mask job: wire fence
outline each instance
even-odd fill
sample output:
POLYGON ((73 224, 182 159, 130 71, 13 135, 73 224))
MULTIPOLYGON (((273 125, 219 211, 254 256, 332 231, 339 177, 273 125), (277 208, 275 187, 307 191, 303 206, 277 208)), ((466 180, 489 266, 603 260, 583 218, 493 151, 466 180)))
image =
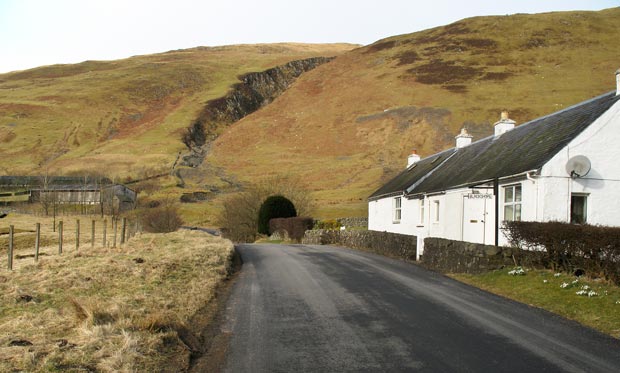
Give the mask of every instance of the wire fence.
POLYGON ((34 227, 34 231, 16 230, 14 225, 10 225, 6 234, 8 240, 7 251, 7 264, 6 268, 10 271, 14 269, 15 260, 33 258, 35 263, 39 261, 40 255, 61 255, 65 252, 73 250, 75 252, 97 247, 110 248, 121 248, 128 241, 138 233, 142 231, 139 221, 126 218, 114 218, 109 221, 107 219, 99 220, 94 219, 87 221, 77 219, 73 222, 58 221, 52 228, 52 232, 49 232, 43 236, 41 234, 42 224, 37 222, 34 227), (40 252, 43 247, 47 249, 45 253, 40 252), (27 237, 28 239, 17 239, 21 237, 27 237))

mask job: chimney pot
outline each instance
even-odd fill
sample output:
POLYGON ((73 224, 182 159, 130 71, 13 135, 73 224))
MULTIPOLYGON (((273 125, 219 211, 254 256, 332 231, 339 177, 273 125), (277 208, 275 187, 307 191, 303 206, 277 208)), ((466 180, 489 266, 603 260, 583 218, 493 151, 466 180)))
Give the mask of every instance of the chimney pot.
POLYGON ((504 110, 501 113, 500 120, 494 124, 495 133, 495 137, 501 136, 502 134, 507 132, 511 130, 515 127, 516 122, 514 120, 510 119, 509 120, 509 116, 508 111, 504 110))
POLYGON ((417 154, 416 150, 412 150, 411 154, 408 157, 408 159, 407 168, 411 167, 414 164, 420 160, 420 156, 417 154))
POLYGON ((462 128, 460 134, 455 137, 456 141, 456 148, 462 148, 471 144, 473 136, 472 136, 467 132, 466 128, 462 128))

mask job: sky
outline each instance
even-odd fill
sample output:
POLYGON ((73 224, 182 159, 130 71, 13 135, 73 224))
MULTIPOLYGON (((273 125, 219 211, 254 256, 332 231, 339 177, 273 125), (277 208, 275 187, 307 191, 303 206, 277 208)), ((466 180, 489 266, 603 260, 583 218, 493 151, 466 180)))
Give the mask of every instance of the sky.
POLYGON ((76 63, 88 60, 110 60, 199 46, 287 42, 320 43, 345 42, 366 45, 386 37, 413 32, 450 23, 465 18, 475 16, 574 10, 597 10, 620 6, 620 0, 474 0, 460 1, 438 0, 318 0, 306 1, 284 0, 68 0, 0 0, 0 73, 59 63, 76 63))

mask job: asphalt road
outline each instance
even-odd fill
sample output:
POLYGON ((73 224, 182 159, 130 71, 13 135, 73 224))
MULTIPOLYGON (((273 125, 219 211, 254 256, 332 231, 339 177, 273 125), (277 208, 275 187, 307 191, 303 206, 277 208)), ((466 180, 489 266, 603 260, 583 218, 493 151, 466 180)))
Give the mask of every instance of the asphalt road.
POLYGON ((366 253, 327 246, 241 245, 237 247, 243 261, 243 267, 227 304, 227 315, 222 330, 231 336, 225 371, 232 372, 325 372, 361 371, 486 372, 620 372, 620 341, 544 311, 489 294, 414 265, 366 253))

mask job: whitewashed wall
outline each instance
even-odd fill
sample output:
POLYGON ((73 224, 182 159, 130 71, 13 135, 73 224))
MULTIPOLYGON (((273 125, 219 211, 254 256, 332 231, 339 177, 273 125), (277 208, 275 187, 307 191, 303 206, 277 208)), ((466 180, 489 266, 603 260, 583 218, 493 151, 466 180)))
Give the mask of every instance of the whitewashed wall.
POLYGON ((618 102, 571 142, 568 146, 551 159, 542 169, 540 181, 544 198, 541 201, 543 212, 541 221, 570 221, 570 193, 587 193, 587 223, 594 224, 620 226, 620 102, 618 102), (585 155, 590 161, 592 166, 590 171, 584 178, 571 179, 567 173, 565 167, 568 160, 577 155, 585 155))

